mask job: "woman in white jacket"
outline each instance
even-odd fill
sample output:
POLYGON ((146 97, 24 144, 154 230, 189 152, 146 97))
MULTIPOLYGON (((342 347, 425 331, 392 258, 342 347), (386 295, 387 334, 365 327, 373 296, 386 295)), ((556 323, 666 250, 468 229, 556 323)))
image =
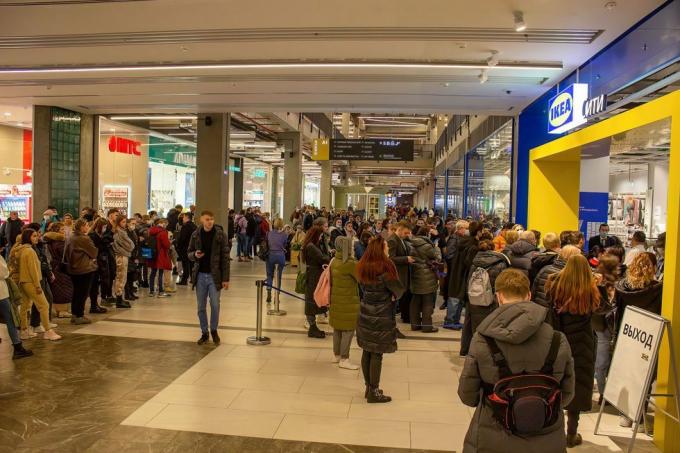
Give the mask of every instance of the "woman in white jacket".
POLYGON ((14 322, 14 316, 9 295, 9 289, 6 280, 9 276, 9 272, 7 264, 3 257, 0 254, 0 314, 4 319, 8 333, 14 348, 13 359, 17 359, 32 356, 33 352, 24 348, 21 341, 19 333, 14 322))

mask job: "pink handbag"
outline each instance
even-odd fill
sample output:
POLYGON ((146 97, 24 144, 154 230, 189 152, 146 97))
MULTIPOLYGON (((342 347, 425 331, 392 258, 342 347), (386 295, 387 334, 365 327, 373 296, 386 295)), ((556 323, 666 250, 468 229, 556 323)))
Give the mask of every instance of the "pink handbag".
POLYGON ((331 266, 333 259, 329 264, 323 266, 323 271, 320 277, 314 292, 313 296, 316 303, 318 307, 326 307, 330 305, 331 291, 331 266))

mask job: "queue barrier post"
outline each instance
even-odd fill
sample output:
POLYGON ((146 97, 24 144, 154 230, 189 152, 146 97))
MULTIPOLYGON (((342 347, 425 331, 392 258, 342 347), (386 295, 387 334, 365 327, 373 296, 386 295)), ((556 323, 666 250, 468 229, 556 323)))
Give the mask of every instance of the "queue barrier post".
POLYGON ((271 339, 262 335, 263 297, 264 283, 261 279, 256 281, 257 295, 256 299, 257 301, 256 326, 256 332, 255 336, 251 336, 247 338, 247 344, 252 345, 267 345, 271 343, 271 339))
POLYGON ((266 314, 276 316, 284 316, 288 313, 284 310, 280 310, 280 298, 281 278, 277 271, 276 278, 276 288, 270 288, 275 290, 274 299, 274 308, 269 308, 266 314))

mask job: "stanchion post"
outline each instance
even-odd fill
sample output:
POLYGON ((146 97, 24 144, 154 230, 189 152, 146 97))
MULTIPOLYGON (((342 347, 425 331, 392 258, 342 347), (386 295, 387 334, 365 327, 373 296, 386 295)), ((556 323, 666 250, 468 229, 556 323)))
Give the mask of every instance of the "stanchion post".
POLYGON ((267 315, 279 316, 283 316, 288 313, 284 310, 280 310, 280 298, 281 278, 277 271, 276 276, 276 288, 272 288, 275 290, 274 299, 274 308, 267 311, 267 315))
POLYGON ((262 335, 262 321, 263 297, 264 283, 261 279, 256 281, 257 294, 256 298, 257 302, 256 325, 256 332, 255 336, 251 336, 247 338, 247 344, 252 345, 267 345, 271 343, 271 339, 262 335))

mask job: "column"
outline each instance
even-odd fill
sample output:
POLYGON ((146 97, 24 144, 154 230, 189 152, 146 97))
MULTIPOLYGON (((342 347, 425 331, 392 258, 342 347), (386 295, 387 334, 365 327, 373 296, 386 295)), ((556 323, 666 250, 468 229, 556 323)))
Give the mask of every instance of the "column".
MULTIPOLYGON (((87 207, 94 207, 98 199, 98 167, 96 166, 98 149, 98 137, 99 133, 98 122, 98 116, 81 114, 80 160, 80 192, 79 203, 80 209, 87 207)), ((133 212, 128 212, 128 217, 132 216, 133 212)), ((72 213, 77 217, 80 213, 72 213)), ((132 206, 128 207, 131 211, 132 206)))
POLYGON ((270 212, 272 220, 276 218, 281 216, 278 205, 277 206, 278 190, 279 167, 273 166, 271 168, 271 193, 270 212))
POLYGON ((321 161, 320 164, 321 169, 320 188, 320 207, 326 207, 329 211, 332 206, 332 161, 321 161))
POLYGON ((350 124, 350 113, 342 113, 341 133, 345 138, 349 138, 350 124))
POLYGON ((284 218, 289 218, 297 207, 302 207, 302 169, 301 165, 302 161, 302 140, 300 132, 287 132, 278 134, 277 142, 285 149, 284 168, 283 211, 280 215, 284 218))
POLYGON ((39 106, 35 105, 33 112, 33 125, 32 156, 33 162, 32 167, 33 175, 33 179, 32 219, 39 222, 42 218, 42 214, 51 203, 50 164, 51 159, 50 148, 51 107, 47 106, 39 106))
POLYGON ((215 215, 216 222, 226 229, 228 212, 229 188, 229 172, 228 168, 229 156, 229 138, 228 134, 230 123, 230 113, 207 113, 198 115, 197 142, 196 191, 196 199, 197 211, 200 215, 201 210, 211 210, 215 215))
POLYGON ((229 174, 233 179, 233 188, 234 192, 233 196, 234 204, 233 208, 238 213, 243 207, 243 180, 244 164, 243 159, 235 159, 235 166, 239 168, 239 171, 234 171, 229 174))

